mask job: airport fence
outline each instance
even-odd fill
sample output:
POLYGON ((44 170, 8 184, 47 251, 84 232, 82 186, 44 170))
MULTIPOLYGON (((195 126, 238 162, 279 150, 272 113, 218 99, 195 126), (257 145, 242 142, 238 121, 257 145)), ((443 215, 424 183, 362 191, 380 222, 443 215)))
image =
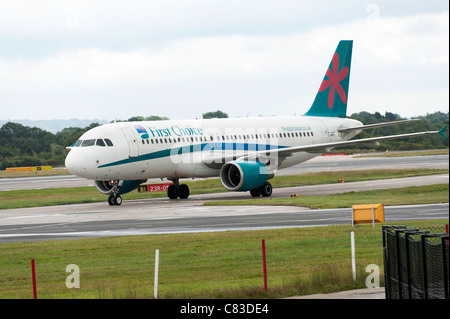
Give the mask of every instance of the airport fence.
POLYGON ((408 228, 404 226, 383 226, 383 243, 386 299, 449 299, 449 243, 448 226, 442 227, 432 227, 408 228))

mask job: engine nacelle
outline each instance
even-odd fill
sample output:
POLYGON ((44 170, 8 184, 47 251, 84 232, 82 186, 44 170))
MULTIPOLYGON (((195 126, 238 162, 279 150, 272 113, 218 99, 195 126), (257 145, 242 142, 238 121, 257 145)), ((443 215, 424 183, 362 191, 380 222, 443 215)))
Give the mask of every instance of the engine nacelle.
POLYGON ((220 173, 220 180, 225 188, 231 191, 246 191, 258 188, 263 185, 266 181, 274 176, 273 172, 269 172, 264 164, 258 161, 232 161, 234 162, 229 162, 222 166, 220 173))
MULTIPOLYGON (((141 184, 147 181, 145 180, 124 180, 126 181, 121 180, 118 184, 118 194, 124 194, 133 191, 133 190, 138 188, 140 184, 141 184)), ((95 181, 96 186, 98 190, 102 193, 107 195, 112 194, 113 182, 114 181, 95 181)))

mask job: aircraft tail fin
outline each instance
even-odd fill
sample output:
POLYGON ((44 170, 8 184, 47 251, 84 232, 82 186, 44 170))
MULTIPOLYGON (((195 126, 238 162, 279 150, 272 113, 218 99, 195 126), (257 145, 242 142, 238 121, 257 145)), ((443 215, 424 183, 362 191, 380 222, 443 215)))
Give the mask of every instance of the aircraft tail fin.
POLYGON ((349 40, 342 40, 339 43, 320 87, 313 103, 311 107, 305 115, 310 116, 339 117, 346 117, 349 83, 352 51, 353 41, 349 40))

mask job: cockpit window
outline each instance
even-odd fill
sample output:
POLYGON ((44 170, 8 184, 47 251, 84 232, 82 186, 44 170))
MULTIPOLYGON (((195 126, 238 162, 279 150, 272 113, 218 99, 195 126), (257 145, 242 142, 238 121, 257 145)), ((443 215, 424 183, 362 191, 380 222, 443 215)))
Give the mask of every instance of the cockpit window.
POLYGON ((79 147, 79 146, 83 147, 94 146, 94 145, 103 147, 108 146, 113 146, 113 144, 110 139, 105 139, 93 139, 83 140, 79 140, 70 147, 79 147))
POLYGON ((91 139, 87 140, 84 140, 81 145, 81 147, 85 147, 92 146, 95 144, 95 139, 91 139))

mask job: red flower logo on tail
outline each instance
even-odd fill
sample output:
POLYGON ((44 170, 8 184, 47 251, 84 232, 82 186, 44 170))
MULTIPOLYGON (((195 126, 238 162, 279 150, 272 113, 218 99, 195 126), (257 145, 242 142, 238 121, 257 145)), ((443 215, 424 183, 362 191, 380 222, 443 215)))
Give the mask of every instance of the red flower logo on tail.
POLYGON ((339 66, 339 57, 338 53, 335 53, 332 59, 332 70, 329 67, 325 75, 329 77, 328 79, 324 79, 319 89, 319 93, 325 90, 331 85, 330 91, 328 97, 328 107, 331 109, 333 106, 335 95, 336 90, 338 94, 343 103, 346 104, 347 102, 347 97, 345 92, 340 83, 343 80, 348 76, 349 72, 348 67, 344 67, 338 74, 339 66))

